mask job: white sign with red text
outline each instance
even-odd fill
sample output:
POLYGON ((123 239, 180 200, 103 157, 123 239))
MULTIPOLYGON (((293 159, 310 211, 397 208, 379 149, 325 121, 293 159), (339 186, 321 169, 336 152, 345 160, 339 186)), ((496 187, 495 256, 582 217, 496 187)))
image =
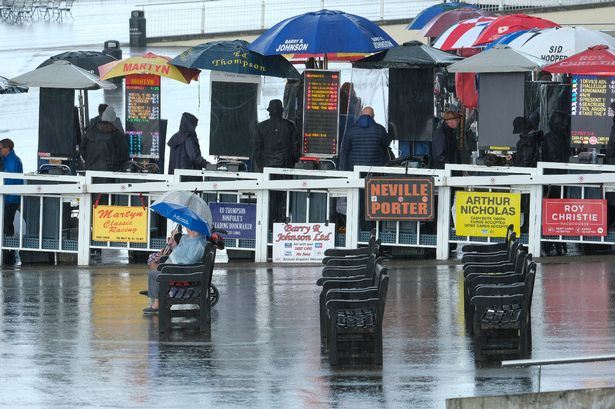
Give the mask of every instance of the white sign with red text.
POLYGON ((273 228, 273 262, 304 263, 313 263, 322 261, 326 249, 334 247, 335 235, 335 224, 330 224, 326 225, 323 223, 274 223, 273 228))

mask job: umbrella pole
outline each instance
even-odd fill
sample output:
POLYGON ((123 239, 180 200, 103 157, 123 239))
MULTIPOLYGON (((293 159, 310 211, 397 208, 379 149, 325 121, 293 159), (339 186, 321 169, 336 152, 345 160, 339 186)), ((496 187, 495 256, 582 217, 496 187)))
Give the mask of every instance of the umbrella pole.
POLYGON ((324 54, 323 65, 323 69, 328 69, 328 54, 326 53, 324 54))

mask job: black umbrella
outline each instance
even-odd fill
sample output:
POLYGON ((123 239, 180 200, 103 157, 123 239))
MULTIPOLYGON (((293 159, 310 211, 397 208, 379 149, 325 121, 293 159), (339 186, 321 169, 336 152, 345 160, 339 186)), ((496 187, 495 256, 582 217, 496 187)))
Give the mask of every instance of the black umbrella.
POLYGON ((73 51, 69 52, 66 52, 53 56, 46 60, 37 67, 38 68, 49 65, 58 60, 65 60, 78 67, 91 72, 98 76, 98 67, 101 65, 117 60, 117 59, 107 54, 97 51, 73 51))
POLYGON ((285 58, 280 55, 264 56, 247 48, 249 43, 243 40, 233 40, 231 41, 214 41, 201 44, 188 49, 170 61, 170 63, 179 67, 204 69, 216 71, 222 71, 241 74, 271 76, 285 78, 297 78, 301 75, 285 58))
POLYGON ((0 76, 0 94, 11 94, 24 93, 28 91, 28 87, 14 86, 9 84, 9 80, 7 78, 0 76))
POLYGON ((352 63, 354 68, 378 69, 385 68, 422 68, 446 66, 463 59, 463 57, 458 56, 447 53, 424 44, 418 41, 411 41, 403 44, 358 60, 352 63))

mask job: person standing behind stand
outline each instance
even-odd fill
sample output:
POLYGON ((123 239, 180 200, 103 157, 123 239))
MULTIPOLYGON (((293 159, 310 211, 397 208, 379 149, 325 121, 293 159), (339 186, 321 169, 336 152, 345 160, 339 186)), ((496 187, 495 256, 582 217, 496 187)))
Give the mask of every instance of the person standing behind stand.
POLYGON ((283 118, 283 106, 282 101, 278 99, 274 99, 269 102, 268 110, 270 118, 259 123, 257 127, 257 133, 253 151, 254 151, 254 160, 257 170, 262 172, 264 167, 287 168, 293 168, 300 156, 300 142, 299 133, 295 125, 292 121, 283 118))
POLYGON ((361 114, 354 126, 347 130, 340 150, 341 170, 352 171, 354 166, 360 165, 369 166, 384 166, 387 160, 386 151, 391 142, 391 138, 383 126, 375 122, 374 117, 374 111, 372 107, 368 106, 362 109, 361 114))
MULTIPOLYGON (((275 98, 269 102, 268 110, 270 118, 258 124, 256 139, 253 148, 253 159, 255 171, 262 172, 264 167, 285 168, 293 168, 300 157, 300 142, 299 133, 295 125, 292 121, 283 118, 283 105, 281 100, 275 98)), ((286 217, 286 193, 281 191, 271 191, 269 209, 270 214, 269 227, 275 222, 284 222, 286 217)), ((272 180, 281 180, 287 178, 283 175, 272 175, 272 180)))
POLYGON ((198 118, 188 112, 184 112, 181 118, 179 131, 173 135, 167 143, 170 148, 170 153, 168 173, 174 174, 175 169, 204 169, 208 163, 202 156, 198 138, 196 132, 196 128, 198 124, 198 118))
POLYGON ((453 164, 458 163, 457 135, 457 131, 460 121, 461 115, 457 112, 449 110, 444 113, 441 122, 434 133, 432 141, 432 167, 436 169, 444 169, 444 165, 448 163, 453 164))
MULTIPOLYGON (((101 121, 102 115, 108 106, 108 104, 101 103, 98 107, 98 111, 99 115, 90 119, 89 126, 89 127, 93 127, 94 126, 101 121)), ((123 134, 125 134, 123 126, 119 117, 116 117, 115 121, 114 122, 115 127, 123 134)))
MULTIPOLYGON (((23 168, 21 160, 16 154, 14 150, 14 142, 8 138, 0 140, 0 149, 4 162, 4 172, 17 173, 23 173, 23 168)), ((14 236, 15 232, 13 223, 16 213, 20 206, 20 196, 16 195, 4 195, 4 216, 3 220, 4 226, 3 232, 5 236, 14 236)), ((21 179, 4 179, 4 185, 19 185, 25 182, 21 179)), ((13 252, 9 252, 10 256, 5 259, 7 264, 13 264, 15 261, 13 252)))
POLYGON ((117 118, 113 107, 108 106, 101 116, 101 120, 87 130, 80 147, 80 152, 84 159, 86 170, 105 171, 121 171, 123 166, 128 160, 128 147, 126 139, 123 133, 114 125, 117 118))

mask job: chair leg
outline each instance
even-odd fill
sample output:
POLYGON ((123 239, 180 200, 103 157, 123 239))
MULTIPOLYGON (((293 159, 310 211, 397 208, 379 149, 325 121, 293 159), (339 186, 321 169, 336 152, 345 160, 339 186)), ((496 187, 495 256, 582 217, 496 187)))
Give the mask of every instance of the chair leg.
POLYGON ((171 305, 167 302, 166 297, 161 297, 159 300, 159 308, 158 312, 159 318, 159 333, 166 333, 170 331, 171 323, 171 314, 170 309, 171 305))
POLYGON ((338 362, 337 345, 337 334, 334 327, 335 324, 329 321, 329 330, 327 335, 327 340, 329 344, 329 354, 330 362, 331 366, 336 366, 338 362))
POLYGON ((375 341, 374 339, 375 345, 375 361, 376 365, 380 365, 380 367, 383 363, 383 345, 382 326, 381 328, 382 323, 379 323, 375 335, 375 341))

